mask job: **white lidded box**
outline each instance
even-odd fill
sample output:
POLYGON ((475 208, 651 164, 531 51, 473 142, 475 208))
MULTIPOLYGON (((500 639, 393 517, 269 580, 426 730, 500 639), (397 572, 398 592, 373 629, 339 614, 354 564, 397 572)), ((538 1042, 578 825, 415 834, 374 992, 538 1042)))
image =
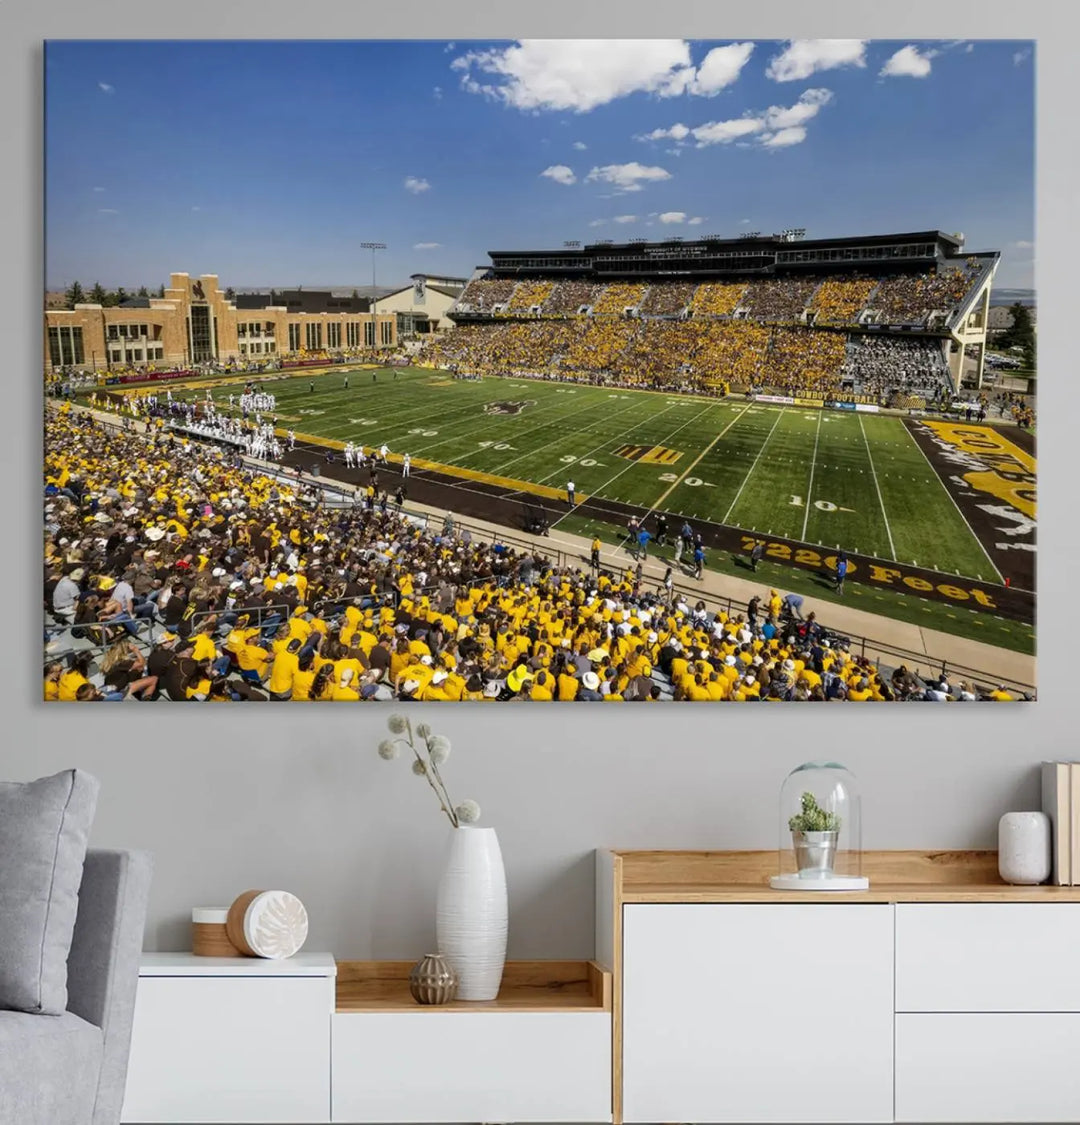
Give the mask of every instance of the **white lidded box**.
POLYGON ((228 907, 194 907, 192 911, 192 952, 195 956, 212 957, 239 957, 244 955, 230 942, 227 932, 228 907))

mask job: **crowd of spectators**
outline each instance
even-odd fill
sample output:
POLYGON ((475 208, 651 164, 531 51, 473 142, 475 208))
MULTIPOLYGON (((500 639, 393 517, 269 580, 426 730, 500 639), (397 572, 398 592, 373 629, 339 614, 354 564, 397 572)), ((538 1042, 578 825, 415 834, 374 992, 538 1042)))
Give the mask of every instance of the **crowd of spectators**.
POLYGON ((543 305, 554 289, 554 283, 549 281, 522 281, 517 285, 506 306, 508 312, 528 312, 534 307, 543 305))
POLYGON ((870 310, 879 324, 925 324, 933 314, 950 314, 966 295, 984 267, 979 258, 969 258, 962 267, 951 266, 935 271, 884 278, 800 276, 751 280, 747 282, 613 282, 605 285, 582 281, 479 279, 470 282, 460 298, 463 311, 492 312, 494 304, 503 305, 502 315, 525 312, 539 305, 543 316, 574 316, 587 307, 593 315, 622 315, 627 308, 636 308, 642 316, 672 317, 687 314, 695 318, 729 318, 741 309, 752 320, 768 323, 798 323, 809 310, 820 325, 854 325, 863 311, 870 310))
POLYGON ((376 507, 335 510, 300 501, 298 491, 256 471, 239 469, 224 453, 157 433, 115 429, 63 407, 49 413, 45 432, 44 578, 47 642, 43 673, 44 698, 57 701, 416 700, 652 702, 666 699, 751 701, 975 698, 974 690, 925 684, 901 668, 890 676, 821 631, 813 618, 787 618, 776 589, 739 612, 713 612, 663 583, 650 590, 639 573, 556 566, 548 558, 459 536, 449 515, 438 531, 376 507))
POLYGON ((517 283, 516 279, 473 279, 468 282, 459 299, 459 306, 473 310, 490 312, 495 305, 504 304, 509 300, 517 283))
POLYGON ((941 342, 930 339, 911 339, 862 335, 854 338, 848 345, 840 372, 841 380, 852 383, 856 392, 864 394, 885 395, 896 393, 919 396, 924 399, 935 399, 952 386, 941 342))
POLYGON ((593 283, 573 280, 566 280, 556 283, 550 295, 542 306, 542 315, 567 316, 577 314, 580 308, 591 306, 599 287, 593 283))
POLYGON ((964 267, 948 267, 936 272, 904 275, 881 280, 868 305, 881 323, 925 325, 934 313, 952 314, 968 293, 983 269, 981 261, 977 257, 966 260, 964 267))
POLYGON ((876 280, 861 278, 826 278, 817 289, 810 304, 810 311, 816 313, 815 325, 847 325, 856 323, 860 312, 864 309, 870 296, 877 284, 876 280))
POLYGON ((759 322, 778 322, 793 323, 799 320, 819 283, 819 278, 792 277, 753 281, 748 287, 746 294, 741 303, 750 318, 759 322))
POLYGON ((672 282, 650 285, 640 304, 640 311, 643 316, 669 317, 682 315, 689 307, 697 288, 693 283, 672 282))
POLYGON ((698 391, 712 382, 733 386, 766 385, 784 389, 837 389, 845 335, 797 327, 772 327, 745 320, 732 321, 687 319, 649 321, 617 318, 585 318, 461 326, 425 345, 424 357, 437 364, 483 374, 577 375, 589 381, 610 378, 620 384, 698 391))
POLYGON ((761 378, 771 386, 793 395, 818 395, 834 390, 840 385, 841 367, 846 355, 846 337, 844 333, 800 328, 778 327, 770 333, 767 351, 760 365, 761 378))
POLYGON ((691 314, 696 317, 722 317, 731 316, 738 307, 747 289, 747 282, 729 283, 717 283, 699 284, 690 303, 691 314))
POLYGON ((613 283, 604 287, 596 298, 592 309, 593 315, 604 316, 621 316, 627 308, 637 308, 641 303, 645 294, 646 285, 633 283, 613 283))

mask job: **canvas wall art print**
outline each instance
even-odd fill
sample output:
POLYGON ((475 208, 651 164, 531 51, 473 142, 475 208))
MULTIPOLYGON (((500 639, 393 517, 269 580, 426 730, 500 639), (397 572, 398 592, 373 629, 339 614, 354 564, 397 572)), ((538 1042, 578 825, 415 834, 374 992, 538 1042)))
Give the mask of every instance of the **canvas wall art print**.
POLYGON ((614 41, 51 41, 45 44, 44 699, 51 702, 525 702, 529 703, 998 702, 1035 699, 1036 473, 1033 43, 995 40, 614 41))

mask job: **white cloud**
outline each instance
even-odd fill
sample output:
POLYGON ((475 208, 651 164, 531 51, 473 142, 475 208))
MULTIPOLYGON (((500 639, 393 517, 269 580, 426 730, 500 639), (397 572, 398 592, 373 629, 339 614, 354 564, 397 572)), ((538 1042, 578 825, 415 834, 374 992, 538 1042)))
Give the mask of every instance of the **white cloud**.
POLYGON ((520 40, 507 47, 468 52, 454 59, 450 66, 461 74, 461 86, 468 92, 482 95, 523 111, 568 110, 580 114, 630 94, 643 92, 666 98, 687 94, 712 96, 734 83, 753 52, 754 43, 734 43, 712 49, 695 68, 687 40, 616 39, 612 40, 520 40))
POLYGON ((711 122, 693 129, 692 133, 696 140, 699 148, 707 145, 728 143, 740 137, 760 132, 763 127, 763 120, 754 116, 720 122, 711 122))
POLYGON ((403 185, 406 190, 414 194, 419 194, 429 190, 431 186, 429 182, 425 179, 412 176, 407 176, 404 181, 403 185))
POLYGON ((625 164, 594 167, 587 175, 586 182, 600 182, 614 184, 621 192, 642 191, 642 182, 661 182, 671 178, 671 173, 657 166, 644 166, 637 162, 630 162, 625 164))
POLYGON ((633 214, 624 214, 622 215, 615 216, 613 221, 616 223, 623 224, 632 223, 638 221, 638 216, 633 214))
POLYGON ((546 177, 557 183, 565 185, 571 185, 577 182, 577 178, 572 169, 565 165, 551 165, 539 174, 542 177, 546 177))
POLYGON ((651 133, 638 136, 636 139, 650 141, 665 139, 669 138, 674 140, 681 141, 690 133, 690 129, 679 122, 667 129, 661 128, 654 129, 651 133))
POLYGON ((114 93, 114 86, 108 83, 99 80, 98 87, 102 92, 109 94, 114 93))
POLYGON ((1025 48, 1014 53, 1012 60, 1014 65, 1019 66, 1029 58, 1031 57, 1033 51, 1029 48, 1025 48))
POLYGON ((1017 249, 1033 249, 1035 245, 1033 241, 1023 240, 1013 241, 1012 246, 1017 249))
POLYGON ((740 225, 749 225, 752 221, 748 218, 742 218, 740 221, 740 225))
POLYGON ((762 138, 760 143, 767 147, 786 147, 798 144, 805 140, 807 135, 806 129, 800 125, 783 129, 762 138))
POLYGON ((731 44, 713 49, 706 55, 699 66, 695 77, 690 87, 692 93, 707 96, 713 96, 736 81, 754 49, 754 42, 744 42, 731 44))
POLYGON ((689 46, 684 40, 614 40, 521 40, 506 48, 469 52, 453 60, 452 67, 462 73, 462 86, 469 92, 482 94, 522 110, 569 110, 582 113, 639 90, 668 96, 685 88, 688 69, 693 74, 689 46), (489 76, 489 82, 478 79, 476 75, 489 76))
POLYGON ((768 109, 764 116, 765 129, 777 130, 805 124, 818 114, 821 107, 830 103, 833 97, 831 91, 823 88, 813 88, 805 91, 794 105, 788 108, 773 106, 768 109))
POLYGON ((441 87, 435 86, 433 89, 433 95, 436 100, 441 100, 443 96, 443 91, 441 87))
MULTIPOLYGON (((805 126, 834 98, 832 92, 823 88, 812 88, 805 91, 792 106, 771 106, 767 110, 724 121, 706 123, 688 130, 698 148, 743 141, 748 138, 765 147, 785 147, 804 141, 807 134, 805 126)), ((683 126, 675 126, 670 130, 657 130, 653 132, 672 135, 673 130, 681 130, 683 126)))
POLYGON ((119 213, 118 209, 110 208, 99 208, 98 211, 99 214, 109 214, 111 215, 119 213))
POLYGON ((448 41, 444 47, 444 53, 448 53, 454 50, 456 45, 454 41, 448 41))
POLYGON ((99 193, 105 191, 105 188, 101 186, 93 186, 92 190, 99 193))
POLYGON ((197 212, 201 211, 201 207, 197 205, 193 205, 191 208, 192 213, 193 212, 197 212))
POLYGON ((584 151, 587 149, 587 145, 580 141, 575 141, 572 146, 576 150, 580 151, 584 151))
POLYGON ((440 248, 441 244, 437 242, 420 242, 413 244, 413 250, 422 251, 440 248))
POLYGON ((879 73, 879 77, 897 77, 904 76, 918 78, 927 77, 931 71, 931 60, 939 53, 932 49, 921 53, 915 45, 907 45, 896 52, 888 59, 879 73))
POLYGON ((599 227, 605 225, 607 220, 603 219, 597 219, 589 222, 589 226, 594 228, 599 227))
POLYGON ((706 217, 696 216, 687 220, 687 225, 700 225, 704 223, 706 217))
POLYGON ((975 45, 973 42, 969 42, 965 48, 965 53, 971 53, 975 50, 975 45))
POLYGON ((676 211, 660 213, 659 218, 660 224, 680 224, 684 223, 687 217, 686 212, 676 211))
POLYGON ((834 69, 847 66, 865 67, 865 41, 844 39, 789 40, 783 51, 771 60, 766 71, 766 76, 778 82, 784 82, 804 79, 819 71, 834 69))

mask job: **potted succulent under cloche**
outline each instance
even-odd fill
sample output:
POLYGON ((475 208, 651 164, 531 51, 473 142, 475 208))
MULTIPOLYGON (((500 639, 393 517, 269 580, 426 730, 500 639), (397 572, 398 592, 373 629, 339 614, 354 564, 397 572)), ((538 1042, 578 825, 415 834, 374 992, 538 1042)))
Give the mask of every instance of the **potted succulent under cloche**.
POLYGON ((833 872, 841 821, 838 815, 820 808, 813 793, 804 791, 801 798, 801 812, 792 816, 787 823, 791 832, 800 876, 808 878, 826 877, 833 872))

